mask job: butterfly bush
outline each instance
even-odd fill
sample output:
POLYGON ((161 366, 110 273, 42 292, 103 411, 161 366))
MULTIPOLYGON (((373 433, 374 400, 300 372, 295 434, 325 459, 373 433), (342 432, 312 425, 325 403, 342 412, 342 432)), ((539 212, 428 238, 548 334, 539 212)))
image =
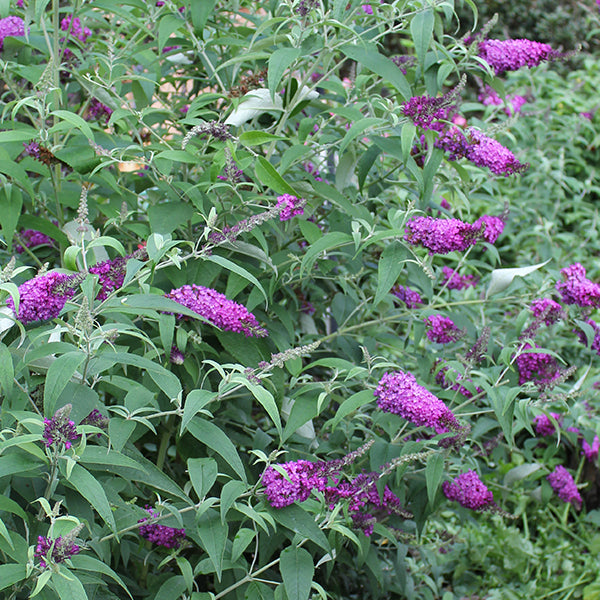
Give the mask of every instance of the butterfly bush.
MULTIPOLYGON (((594 233, 597 61, 584 50, 570 72, 560 64, 524 70, 562 57, 555 43, 493 39, 494 23, 472 28, 465 2, 448 11, 444 3, 293 0, 289 2, 82 2, 4 2, 0 22, 3 81, 1 120, 0 354, 2 511, 0 586, 15 600, 33 597, 297 597, 366 598, 389 597, 550 597, 559 587, 580 598, 592 593, 595 550, 589 519, 569 517, 569 511, 595 509, 598 462, 597 407, 600 287, 593 280, 598 245, 594 233), (505 561, 506 548, 525 548, 537 561, 531 574, 517 561, 505 561), (569 573, 559 574, 549 556, 563 556, 569 573), (550 584, 532 573, 555 573, 550 584)), ((588 11, 587 31, 600 27, 600 17, 588 11)), ((496 30, 520 38, 503 23, 496 30)))

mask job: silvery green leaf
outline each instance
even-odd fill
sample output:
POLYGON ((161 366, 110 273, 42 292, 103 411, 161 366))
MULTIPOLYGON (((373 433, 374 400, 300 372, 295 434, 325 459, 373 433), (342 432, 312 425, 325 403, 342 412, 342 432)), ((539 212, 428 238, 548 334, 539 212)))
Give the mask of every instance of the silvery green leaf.
POLYGON ((541 267, 546 265, 550 260, 549 258, 547 261, 530 266, 517 268, 512 268, 496 269, 492 271, 491 280, 486 293, 486 298, 503 291, 511 284, 515 277, 524 277, 535 271, 541 267))

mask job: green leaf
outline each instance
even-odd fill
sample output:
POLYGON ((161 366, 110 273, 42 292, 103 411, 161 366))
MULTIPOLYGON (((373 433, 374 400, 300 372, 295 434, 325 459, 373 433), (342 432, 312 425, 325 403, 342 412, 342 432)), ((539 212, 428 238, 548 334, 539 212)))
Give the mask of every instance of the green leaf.
POLYGON ((148 208, 148 215, 152 233, 159 233, 164 235, 172 233, 176 229, 189 221, 192 217, 194 213, 194 209, 192 205, 182 202, 167 202, 169 203, 155 205, 148 208))
POLYGON ((218 580, 221 581, 224 553, 228 535, 228 527, 227 523, 222 523, 218 513, 215 510, 209 509, 198 518, 198 534, 203 546, 215 568, 218 580))
MULTIPOLYGON (((27 515, 18 503, 11 499, 6 496, 2 495, 0 498, 0 511, 8 512, 12 514, 16 515, 20 517, 25 521, 27 521, 27 515)), ((0 576, 0 582, 2 579, 0 576)))
MULTIPOLYGON (((93 141, 95 140, 93 132, 88 123, 81 117, 75 113, 65 110, 55 110, 50 114, 58 117, 64 121, 66 121, 74 127, 82 132, 84 136, 93 141)), ((63 130, 59 123, 48 131, 49 135, 55 131, 63 130)))
POLYGON ((9 397, 12 391, 14 384, 14 369, 12 356, 6 345, 0 342, 0 385, 4 393, 5 397, 9 397))
POLYGON ((378 278, 377 289, 373 305, 375 306, 381 301, 394 285, 402 270, 404 263, 409 259, 410 255, 405 246, 397 242, 393 242, 384 249, 378 264, 378 278))
POLYGON ((403 161, 405 162, 407 161, 411 151, 414 144, 414 140, 416 132, 416 127, 412 122, 407 122, 402 126, 401 135, 401 145, 403 161))
POLYGON ((247 485, 243 482, 236 480, 231 480, 224 485, 220 497, 220 510, 222 522, 225 522, 228 510, 232 507, 234 502, 238 499, 240 495, 246 491, 247 485))
POLYGON ((92 572, 93 573, 99 573, 107 576, 113 580, 123 589, 131 599, 132 597, 119 575, 103 562, 91 556, 84 554, 79 554, 71 558, 74 569, 92 572))
POLYGON ((525 267, 515 268, 510 268, 496 269, 492 271, 490 282, 486 294, 486 299, 505 290, 511 284, 515 277, 524 277, 544 266, 549 263, 551 259, 549 259, 541 263, 525 267))
POLYGON ((422 70, 424 70, 424 63, 427 52, 432 40, 435 16, 432 9, 427 9, 416 13, 411 22, 410 26, 411 36, 413 40, 417 56, 422 70))
POLYGON ((434 500, 444 473, 445 456, 441 453, 435 453, 428 457, 425 471, 428 497, 429 502, 433 505, 434 500))
POLYGON ((280 554, 280 569, 286 593, 288 600, 308 600, 311 588, 314 571, 313 561, 311 555, 304 548, 288 547, 280 554))
POLYGON ((277 91, 277 89, 284 73, 297 58, 299 58, 301 50, 298 48, 281 48, 273 52, 268 61, 268 87, 273 99, 277 91))
POLYGON ((136 428, 137 424, 134 420, 123 419, 116 417, 112 417, 109 422, 108 427, 108 433, 111 445, 116 452, 120 452, 124 447, 136 428))
POLYGON ((22 214, 19 220, 19 227, 25 229, 29 228, 37 230, 47 235, 59 244, 63 246, 68 246, 69 242, 67 236, 55 225, 46 219, 37 216, 26 214, 22 214))
POLYGON ((288 193, 297 197, 299 196, 297 192, 282 178, 270 162, 263 157, 259 156, 255 168, 255 173, 257 178, 261 183, 279 194, 284 194, 288 193))
POLYGON ((66 480, 64 484, 69 484, 73 487, 89 502, 90 506, 96 510, 112 531, 116 533, 116 526, 113 514, 105 492, 101 484, 84 468, 78 464, 74 465, 69 477, 67 477, 66 470, 66 466, 61 460, 60 465, 61 473, 66 480))
POLYGON ((181 383, 175 374, 153 361, 138 355, 121 352, 107 352, 101 356, 108 359, 113 364, 120 363, 135 366, 146 370, 148 374, 157 385, 172 401, 177 399, 182 392, 181 383))
POLYGON ((107 472, 111 472, 110 467, 124 467, 136 470, 146 474, 145 468, 135 460, 116 450, 94 445, 88 445, 80 456, 79 462, 88 466, 93 470, 99 470, 107 472))
POLYGON ((77 370, 86 358, 85 353, 78 351, 70 351, 60 356, 53 361, 48 370, 44 390, 44 412, 47 417, 52 417, 55 411, 56 401, 77 370))
POLYGON ((11 563, 9 564, 0 565, 0 590, 5 589, 21 581, 27 577, 27 569, 25 565, 11 563))
POLYGON ((187 463, 190 480, 199 500, 204 499, 206 495, 210 490, 214 484, 217 478, 218 470, 217 462, 211 458, 190 458, 187 463))
POLYGON ((366 130, 376 126, 386 123, 385 119, 373 117, 366 117, 354 123, 345 135, 340 144, 338 151, 340 156, 351 142, 351 141, 362 134, 366 130))
POLYGON ((285 527, 317 544, 327 552, 331 550, 327 539, 323 532, 316 523, 313 516, 298 505, 295 504, 287 507, 275 509, 271 507, 267 507, 268 512, 281 524, 285 527))
POLYGON ((221 455, 239 476, 242 480, 246 481, 246 474, 242 463, 235 446, 227 435, 217 426, 213 423, 202 419, 195 419, 189 423, 187 428, 189 433, 212 450, 221 455))
POLYGON ((381 77, 388 83, 395 87, 404 100, 408 100, 412 95, 410 87, 405 77, 397 66, 388 58, 379 53, 375 44, 371 44, 355 45, 347 44, 340 49, 349 58, 357 62, 359 66, 367 68, 381 77))
POLYGON ((359 408, 373 401, 374 397, 372 390, 362 390, 352 395, 341 404, 337 411, 335 416, 331 421, 331 431, 334 431, 341 420, 359 408))
POLYGON ((231 560, 233 563, 237 560, 246 549, 256 535, 256 532, 253 530, 245 528, 240 528, 236 534, 232 543, 231 560))
POLYGON ((192 390, 186 398, 183 414, 180 427, 180 436, 184 433, 187 428, 188 424, 194 416, 215 398, 219 394, 206 390, 199 389, 197 390, 192 390))
POLYGON ((272 394, 261 385, 254 384, 241 374, 240 376, 231 377, 232 382, 242 385, 248 389, 265 410, 275 425, 279 436, 282 437, 282 425, 278 407, 272 394))
MULTIPOLYGON (((173 300, 164 296, 157 294, 132 294, 122 298, 113 298, 103 303, 102 308, 104 310, 117 309, 119 312, 124 310, 133 314, 140 314, 140 311, 146 311, 151 310, 169 312, 183 315, 201 320, 206 320, 197 313, 187 308, 173 300)), ((149 316, 153 313, 147 312, 143 316, 149 316)))
MULTIPOLYGON (((168 40, 171 35, 184 26, 184 21, 178 16, 170 14, 161 18, 158 27, 158 34, 159 50, 162 51, 168 40)), ((200 4, 204 3, 204 1, 200 4)))
POLYGON ((184 576, 177 575, 167 579, 161 586, 154 597, 154 600, 172 600, 180 598, 183 593, 187 590, 187 586, 184 576))
POLYGON ((312 268, 319 255, 324 252, 330 251, 338 247, 352 242, 352 235, 343 232, 335 231, 326 234, 307 249, 302 261, 299 276, 301 279, 305 271, 310 271, 312 268))
POLYGON ((51 578, 52 584, 60 599, 61 600, 87 600, 88 598, 84 586, 78 578, 63 565, 60 565, 60 572, 53 572, 51 578))
POLYGON ((202 33, 205 27, 209 17, 213 14, 216 3, 217 0, 205 0, 199 1, 195 0, 191 0, 185 10, 190 10, 192 23, 194 28, 197 32, 202 33))
POLYGON ((242 133, 239 137, 239 141, 245 146, 250 147, 260 145, 274 141, 283 140, 287 139, 286 137, 277 135, 271 134, 267 132, 259 131, 247 131, 242 133))
MULTIPOLYGON (((26 170, 18 163, 13 160, 3 148, 0 148, 0 172, 12 178, 14 182, 19 184, 30 196, 31 198, 35 198, 35 193, 26 170)), ((7 185, 2 194, 7 194, 9 191, 7 185)))
POLYGON ((260 291, 264 298, 267 305, 268 305, 268 299, 264 289, 256 277, 246 270, 235 263, 224 257, 217 255, 210 255, 205 259, 211 262, 218 264, 227 269, 239 275, 254 285, 260 291))
POLYGON ((2 234, 7 245, 8 252, 12 252, 12 246, 14 234, 20 217, 23 203, 23 198, 20 190, 15 186, 6 186, 0 195, 0 223, 2 234))
POLYGON ((0 455, 0 479, 12 475, 17 474, 21 475, 33 471, 39 470, 43 463, 38 460, 33 459, 28 455, 14 452, 0 455))

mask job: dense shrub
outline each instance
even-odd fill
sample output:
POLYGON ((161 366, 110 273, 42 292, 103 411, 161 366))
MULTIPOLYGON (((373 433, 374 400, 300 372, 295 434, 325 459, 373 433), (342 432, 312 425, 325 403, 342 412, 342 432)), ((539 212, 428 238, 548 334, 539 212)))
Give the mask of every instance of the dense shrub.
MULTIPOLYGON (((458 40, 453 4, 400 0, 368 4, 348 0, 250 2, 105 0, 92 3, 26 0, 0 7, 2 90, 0 223, 2 238, 0 506, 0 594, 12 599, 209 598, 532 598, 561 592, 591 599, 599 594, 592 562, 598 549, 598 371, 600 286, 594 258, 600 251, 595 226, 598 68, 593 55, 582 54, 579 68, 565 75, 555 67, 573 56, 543 39, 515 42, 479 28, 458 40), (393 37, 402 40, 401 56, 387 57, 393 37)), ((598 14, 589 10, 590 27, 598 27, 598 14)))

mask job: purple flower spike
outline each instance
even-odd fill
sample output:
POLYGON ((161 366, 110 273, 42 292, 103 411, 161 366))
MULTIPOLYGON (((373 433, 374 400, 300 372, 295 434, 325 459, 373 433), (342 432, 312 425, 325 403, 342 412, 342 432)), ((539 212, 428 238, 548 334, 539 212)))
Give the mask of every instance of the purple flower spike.
POLYGON ((434 428, 438 434, 459 430, 461 426, 452 412, 440 399, 418 384, 415 377, 410 373, 399 371, 395 373, 385 373, 381 379, 374 393, 379 409, 396 414, 418 426, 428 426, 434 428))
POLYGON ((540 436, 545 437, 550 436, 556 433, 557 429, 561 427, 563 418, 561 414, 553 412, 551 412, 549 416, 542 414, 538 415, 534 418, 533 423, 536 433, 540 436))
MULTIPOLYGON (((68 300, 72 298, 75 293, 74 285, 76 282, 77 276, 63 274, 54 272, 50 272, 27 281, 18 287, 20 301, 17 319, 24 324, 52 319, 58 316, 68 300)), ((14 303, 12 298, 7 298, 7 305, 14 311, 14 303)))
POLYGON ((9 16, 4 18, 0 19, 0 50, 2 50, 5 37, 19 37, 25 35, 24 20, 17 16, 9 16))
POLYGON ((406 286, 398 284, 392 287, 391 292, 395 297, 405 304, 407 308, 412 309, 416 308, 420 305, 423 304, 423 300, 418 292, 406 286))
POLYGON ((550 45, 525 39, 520 39, 498 40, 492 39, 481 41, 478 46, 478 54, 482 58, 494 69, 496 75, 501 75, 508 71, 515 71, 525 66, 531 68, 538 65, 542 62, 554 59, 560 56, 559 52, 554 51, 550 45))
POLYGON ((480 511, 496 507, 492 493, 479 478, 476 472, 472 470, 468 470, 457 477, 451 482, 447 481, 442 484, 442 491, 448 499, 457 501, 462 506, 473 510, 480 511))
POLYGON ((591 446, 584 438, 582 441, 582 452, 586 457, 589 462, 595 463, 598 459, 599 454, 600 450, 600 438, 596 434, 591 446))
POLYGON ((578 511, 581 507, 582 499, 574 480, 570 473, 565 467, 558 465, 553 472, 548 475, 547 478, 552 488, 561 500, 567 503, 571 503, 578 511))
MULTIPOLYGON (((249 337, 253 336, 264 337, 268 335, 267 330, 261 327, 253 314, 248 311, 244 306, 228 299, 224 295, 211 288, 193 284, 174 289, 165 295, 191 310, 197 313, 214 325, 224 330, 242 333, 249 337)), ((184 315, 178 315, 181 320, 184 315)))
POLYGON ((424 129, 433 129, 438 131, 444 128, 444 124, 438 121, 447 121, 456 108, 451 102, 451 98, 455 96, 454 92, 450 92, 442 97, 431 97, 427 95, 413 97, 404 103, 401 108, 404 115, 410 118, 414 124, 424 129))
POLYGON ((80 552, 80 547, 73 542, 68 536, 64 538, 61 536, 55 539, 43 536, 38 536, 37 544, 34 553, 34 557, 40 559, 40 568, 45 569, 48 565, 46 561, 49 560, 55 564, 63 562, 80 552))
POLYGON ((542 318, 544 322, 548 327, 565 317, 565 313, 561 305, 553 300, 548 298, 540 298, 533 301, 530 308, 536 318, 542 318))
POLYGON ((478 278, 472 275, 461 275, 456 271, 445 265, 442 269, 443 280, 442 283, 449 289, 461 290, 476 286, 478 282, 478 278))
MULTIPOLYGON (((185 529, 178 529, 154 523, 155 524, 140 525, 139 532, 142 537, 155 544, 167 548, 178 548, 185 537, 185 529)), ((145 509, 149 514, 152 519, 160 516, 158 512, 148 506, 145 509)), ((142 523, 148 520, 146 517, 137 522, 142 523)))
POLYGON ((404 239, 412 245, 420 245, 428 249, 431 254, 447 254, 453 251, 463 251, 476 243, 479 238, 480 229, 458 219, 438 219, 431 217, 416 217, 409 221, 406 226, 404 239))
POLYGON ((290 194, 284 194, 277 197, 277 207, 282 209, 279 214, 280 221, 287 221, 296 216, 302 215, 304 211, 303 207, 306 201, 290 194))
POLYGON ((484 227, 482 239, 490 244, 494 244, 503 231, 505 223, 501 218, 488 215, 484 215, 474 222, 473 226, 479 228, 484 227))
POLYGON ((70 449, 73 441, 79 440, 80 436, 76 431, 75 423, 69 419, 72 407, 69 403, 56 412, 51 419, 45 418, 44 423, 43 437, 45 442, 45 446, 60 450, 63 444, 66 449, 70 449))
POLYGON ((282 508, 290 505, 297 501, 301 502, 307 499, 313 489, 324 491, 328 481, 327 475, 323 473, 322 464, 312 462, 305 460, 286 462, 277 466, 285 472, 285 476, 278 470, 271 466, 266 469, 262 477, 262 483, 265 487, 265 494, 273 508, 282 508))
MULTIPOLYGON (((516 362, 519 373, 519 384, 521 385, 529 381, 533 382, 538 385, 549 385, 559 377, 561 373, 556 360, 552 355, 545 353, 523 353, 516 358, 516 362)), ((525 344, 524 351, 533 347, 529 344, 525 344)))
POLYGON ((20 242, 15 247, 15 251, 20 254, 23 253, 25 248, 33 248, 41 246, 52 246, 53 242, 51 238, 39 231, 31 229, 20 230, 19 234, 20 242))
POLYGON ((596 307, 600 307, 600 286, 586 278, 586 269, 578 262, 560 270, 564 280, 556 283, 556 290, 561 294, 562 300, 565 304, 574 304, 583 307, 591 306, 596 307))
POLYGON ((429 340, 436 343, 445 344, 456 341, 464 335, 463 331, 459 330, 451 319, 438 314, 427 317, 424 320, 426 327, 426 334, 429 340))

